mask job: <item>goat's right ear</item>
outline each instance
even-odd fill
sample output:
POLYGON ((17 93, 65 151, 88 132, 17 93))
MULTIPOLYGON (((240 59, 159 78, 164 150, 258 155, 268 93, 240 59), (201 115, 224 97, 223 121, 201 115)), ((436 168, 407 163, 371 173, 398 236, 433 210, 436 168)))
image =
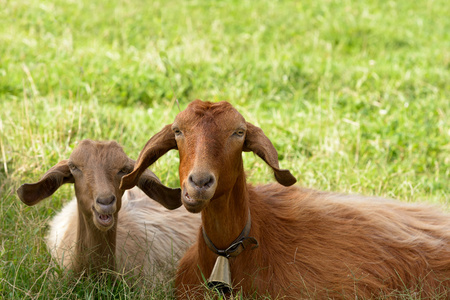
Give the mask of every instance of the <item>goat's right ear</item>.
POLYGON ((261 158, 271 167, 274 172, 275 177, 277 181, 281 184, 285 186, 293 185, 297 181, 293 175, 291 174, 289 170, 279 168, 278 155, 276 150, 270 140, 266 136, 260 128, 251 124, 247 122, 247 131, 243 149, 243 151, 252 151, 261 158))
POLYGON ((30 184, 26 183, 19 187, 17 191, 18 196, 22 202, 27 205, 32 206, 38 203, 42 200, 50 196, 62 185, 66 183, 73 183, 74 179, 67 164, 68 160, 63 160, 54 166, 48 171, 44 175, 38 182, 30 184))
POLYGON ((146 169, 139 178, 137 185, 145 194, 162 205, 166 208, 170 210, 176 209, 182 205, 181 198, 181 189, 179 188, 174 189, 167 187, 161 183, 157 176, 152 172, 150 170, 146 169))
POLYGON ((171 128, 171 124, 165 126, 162 130, 153 136, 146 144, 140 153, 136 163, 132 172, 127 175, 123 176, 121 180, 120 189, 124 190, 129 189, 137 185, 139 178, 149 166, 155 162, 156 160, 167 152, 172 149, 177 149, 177 145, 175 140, 175 136, 171 128))

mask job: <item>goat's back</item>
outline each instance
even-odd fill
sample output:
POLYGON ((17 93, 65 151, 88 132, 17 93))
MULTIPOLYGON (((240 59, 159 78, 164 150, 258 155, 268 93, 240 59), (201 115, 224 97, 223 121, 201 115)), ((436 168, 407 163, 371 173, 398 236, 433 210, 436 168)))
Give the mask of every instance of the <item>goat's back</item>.
POLYGON ((179 259, 190 245, 195 241, 197 233, 201 223, 199 215, 193 215, 186 211, 184 207, 170 211, 151 199, 138 189, 132 189, 129 193, 125 194, 123 205, 119 213, 119 221, 117 229, 117 244, 116 249, 118 271, 128 271, 141 265, 146 275, 158 273, 166 273, 168 265, 172 271, 179 259))
POLYGON ((259 267, 267 270, 262 281, 269 282, 274 295, 283 290, 299 290, 298 294, 305 296, 349 297, 355 295, 367 297, 381 293, 391 293, 395 290, 409 289, 427 295, 433 295, 440 291, 449 293, 450 283, 450 217, 432 207, 416 204, 407 204, 396 201, 372 197, 354 196, 322 192, 296 187, 285 188, 275 184, 250 188, 250 197, 253 227, 259 234, 260 249, 255 257, 259 259, 259 267))

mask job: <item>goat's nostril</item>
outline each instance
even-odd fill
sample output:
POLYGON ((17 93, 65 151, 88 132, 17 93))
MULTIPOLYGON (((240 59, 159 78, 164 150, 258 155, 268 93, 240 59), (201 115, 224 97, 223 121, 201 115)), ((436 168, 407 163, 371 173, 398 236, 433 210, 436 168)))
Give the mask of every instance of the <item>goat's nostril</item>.
POLYGON ((105 205, 110 205, 114 203, 116 199, 117 198, 113 195, 105 197, 97 197, 96 201, 98 204, 105 205))
POLYGON ((209 176, 209 181, 208 179, 204 185, 206 187, 210 187, 214 182, 214 176, 209 176))
POLYGON ((208 188, 212 185, 214 184, 215 180, 214 176, 211 174, 193 174, 189 175, 188 179, 191 185, 193 185, 197 188, 208 188))
POLYGON ((195 185, 194 177, 191 173, 191 175, 189 175, 188 180, 190 184, 194 184, 195 185))

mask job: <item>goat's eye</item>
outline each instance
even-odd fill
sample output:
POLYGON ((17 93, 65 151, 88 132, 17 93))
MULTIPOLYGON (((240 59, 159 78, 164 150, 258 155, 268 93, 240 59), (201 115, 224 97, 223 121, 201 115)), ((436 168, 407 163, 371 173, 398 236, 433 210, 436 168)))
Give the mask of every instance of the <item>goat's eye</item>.
POLYGON ((235 131, 233 135, 240 137, 243 137, 245 134, 245 130, 241 129, 239 129, 235 131))
POLYGON ((70 172, 80 171, 79 168, 72 163, 70 163, 68 165, 70 170, 72 171, 70 172))
POLYGON ((122 176, 130 173, 131 172, 127 169, 129 168, 121 168, 123 169, 119 170, 118 175, 121 175, 122 176))
POLYGON ((173 133, 174 131, 175 136, 180 136, 182 133, 180 129, 178 128, 173 128, 173 133))

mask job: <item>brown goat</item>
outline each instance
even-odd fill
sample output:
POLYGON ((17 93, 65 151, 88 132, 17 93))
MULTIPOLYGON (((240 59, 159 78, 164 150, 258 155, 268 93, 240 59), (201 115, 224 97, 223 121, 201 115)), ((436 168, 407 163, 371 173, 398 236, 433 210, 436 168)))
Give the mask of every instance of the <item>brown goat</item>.
MULTIPOLYGON (((294 186, 295 180, 288 170, 279 170, 277 152, 261 129, 247 122, 230 104, 225 102, 213 103, 196 100, 176 116, 173 124, 166 126, 149 140, 140 154, 133 172, 122 178, 121 188, 132 188, 146 168, 170 149, 178 149, 180 157, 179 175, 182 192, 182 202, 189 212, 201 212, 203 229, 217 249, 226 249, 239 236, 247 222, 250 210, 251 228, 249 235, 259 242, 259 248, 246 247, 238 256, 230 258, 232 279, 236 290, 241 290, 245 296, 260 295, 293 298, 367 298, 398 295, 406 290, 414 295, 444 298, 450 296, 450 216, 428 207, 372 197, 352 196, 312 190, 294 186), (241 151, 253 151, 271 167, 279 184, 271 184, 254 187, 246 183, 241 151)), ((199 286, 210 275, 217 256, 207 245, 200 229, 197 241, 182 258, 177 273, 176 288, 178 297, 201 297, 199 286)))
POLYGON ((125 192, 118 187, 122 176, 131 172, 135 162, 126 155, 117 142, 97 142, 84 139, 71 154, 69 160, 63 160, 53 167, 36 183, 22 185, 17 191, 20 199, 27 205, 33 205, 50 196, 64 183, 74 183, 76 197, 64 207, 60 213, 53 218, 46 241, 53 257, 62 266, 78 274, 84 271, 88 273, 97 274, 104 269, 139 275, 152 275, 163 264, 173 259, 178 259, 195 239, 195 235, 200 225, 200 219, 196 220, 184 208, 171 212, 150 199, 145 194, 170 209, 179 207, 180 190, 165 187, 153 173, 147 169, 136 184, 142 191, 135 189, 125 192), (169 217, 173 222, 166 222, 169 217))

